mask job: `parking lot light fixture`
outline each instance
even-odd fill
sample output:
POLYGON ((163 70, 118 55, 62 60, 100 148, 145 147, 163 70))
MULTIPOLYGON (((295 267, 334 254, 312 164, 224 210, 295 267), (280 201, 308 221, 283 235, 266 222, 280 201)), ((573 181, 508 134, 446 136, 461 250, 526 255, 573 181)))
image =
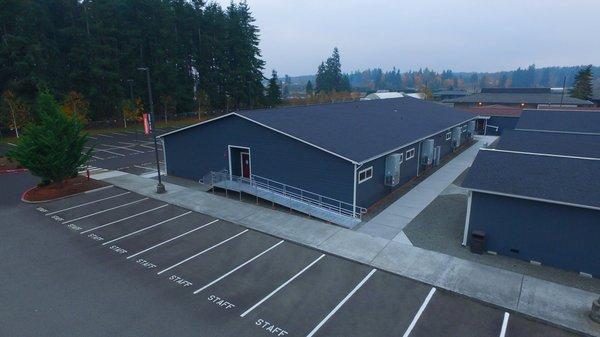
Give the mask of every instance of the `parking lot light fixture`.
POLYGON ((154 122, 155 118, 150 80, 150 71, 148 67, 139 67, 138 70, 146 72, 148 92, 151 119, 150 123, 151 129, 154 145, 155 156, 156 166, 158 177, 158 182, 156 188, 157 193, 161 194, 166 192, 164 184, 162 183, 161 176, 159 159, 158 152, 156 133, 154 122))

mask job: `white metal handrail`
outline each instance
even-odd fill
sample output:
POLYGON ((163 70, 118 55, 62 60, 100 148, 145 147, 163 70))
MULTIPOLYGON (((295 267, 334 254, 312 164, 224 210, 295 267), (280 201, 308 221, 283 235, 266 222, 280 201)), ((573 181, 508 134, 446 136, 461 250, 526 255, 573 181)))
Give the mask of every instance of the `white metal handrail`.
POLYGON ((252 174, 250 178, 246 178, 237 176, 230 175, 226 170, 219 172, 211 172, 203 177, 202 182, 213 187, 217 184, 224 181, 231 181, 246 184, 252 187, 268 191, 318 207, 346 216, 359 218, 368 211, 366 208, 355 206, 349 203, 322 195, 273 180, 252 174))

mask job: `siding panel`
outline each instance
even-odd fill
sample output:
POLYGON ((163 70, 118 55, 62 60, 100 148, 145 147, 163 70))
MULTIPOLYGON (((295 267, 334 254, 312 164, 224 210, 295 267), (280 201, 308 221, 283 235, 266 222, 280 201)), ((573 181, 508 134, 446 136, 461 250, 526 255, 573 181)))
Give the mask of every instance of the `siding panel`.
POLYGON ((473 192, 470 222, 470 233, 474 230, 482 230, 486 232, 486 249, 502 254, 528 261, 532 260, 539 261, 543 264, 570 270, 586 272, 598 277, 600 273, 600 251, 597 247, 597 241, 600 236, 600 211, 513 198, 473 192))
POLYGON ((350 203, 353 201, 353 164, 344 160, 236 116, 229 116, 216 121, 169 135, 165 143, 168 165, 168 174, 198 181, 207 172, 228 169, 228 145, 250 147, 252 173, 261 176, 350 203))

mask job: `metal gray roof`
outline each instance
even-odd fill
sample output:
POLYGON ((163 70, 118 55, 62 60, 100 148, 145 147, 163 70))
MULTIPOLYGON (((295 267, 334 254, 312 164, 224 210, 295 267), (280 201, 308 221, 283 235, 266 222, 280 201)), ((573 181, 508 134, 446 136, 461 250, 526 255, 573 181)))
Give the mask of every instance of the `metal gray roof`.
POLYGON ((537 153, 543 153, 559 155, 596 158, 600 158, 600 135, 589 135, 562 133, 553 133, 529 131, 511 130, 505 130, 502 134, 496 148, 502 150, 506 150, 537 153))
MULTIPOLYGON (((543 93, 506 93, 502 92, 498 93, 494 92, 488 92, 486 93, 475 93, 467 96, 444 100, 443 103, 479 103, 479 102, 487 104, 519 104, 523 103, 528 104, 561 104, 561 94, 543 93)), ((592 102, 575 98, 565 95, 562 100, 562 104, 569 105, 593 105, 592 102)))
POLYGON ((552 109, 542 110, 524 109, 515 128, 518 129, 541 130, 561 132, 590 133, 600 134, 600 111, 586 110, 554 110, 552 109))
POLYGON ((438 104, 409 97, 402 98, 351 102, 254 110, 240 111, 236 114, 358 163, 372 159, 399 148, 417 141, 474 118, 473 114, 438 104))
POLYGON ((540 199, 544 201, 563 203, 586 207, 600 208, 600 180, 598 176, 600 169, 600 160, 588 159, 579 159, 545 155, 535 155, 489 150, 482 150, 478 154, 465 179, 462 186, 466 188, 527 198, 540 199))

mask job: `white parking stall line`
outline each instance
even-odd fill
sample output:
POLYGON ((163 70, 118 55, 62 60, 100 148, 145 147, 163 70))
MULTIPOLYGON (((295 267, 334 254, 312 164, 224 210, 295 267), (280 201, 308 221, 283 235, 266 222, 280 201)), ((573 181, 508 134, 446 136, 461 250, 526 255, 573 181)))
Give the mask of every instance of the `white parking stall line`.
POLYGON ((124 157, 126 155, 118 153, 117 153, 109 150, 97 148, 94 148, 94 151, 99 151, 109 153, 115 155, 124 157))
POLYGON ((249 313, 259 306, 282 289, 302 274, 309 269, 320 260, 327 255, 323 254, 313 261, 299 272, 293 276, 274 290, 258 302, 241 314, 240 317, 244 317, 249 313))
POLYGON ((127 206, 143 201, 150 199, 148 198, 143 198, 138 200, 137 200, 124 204, 107 209, 93 213, 77 218, 65 221, 63 221, 63 225, 69 222, 73 222, 86 218, 99 214, 116 209, 127 206))
POLYGON ((208 223, 186 232, 176 236, 172 238, 154 245, 150 247, 138 252, 127 257, 127 259, 130 259, 136 256, 144 253, 160 246, 167 243, 172 241, 189 234, 197 230, 201 229, 219 221, 219 218, 208 223))
POLYGON ((91 190, 89 190, 82 193, 87 194, 88 194, 104 190, 115 187, 113 186, 115 185, 110 185, 102 187, 101 187, 91 190))
POLYGON ((129 142, 125 142, 119 141, 117 143, 123 144, 129 146, 136 146, 137 144, 129 142))
MULTIPOLYGON (((138 145, 138 146, 145 148, 149 148, 148 149, 154 150, 154 147, 149 145, 142 144, 138 145)), ((160 145, 157 146, 157 147, 159 151, 161 150, 160 147, 160 145)))
POLYGON ((427 296, 416 314, 411 322, 411 323, 403 335, 403 337, 408 337, 414 328, 419 319, 433 296, 437 288, 433 287, 432 288, 427 296))
POLYGON ((145 152, 138 150, 130 148, 132 147, 124 146, 120 146, 104 145, 107 146, 107 149, 114 150, 116 149, 125 150, 131 151, 137 153, 143 153, 145 152))
POLYGON ((249 231, 249 229, 247 229, 230 237, 210 247, 179 262, 158 272, 157 275, 159 275, 186 262, 199 256, 233 239, 249 231))
POLYGON ((95 140, 99 139, 98 138, 90 136, 87 136, 87 138, 95 140))
POLYGON ((327 316, 306 336, 308 337, 312 337, 331 317, 351 298, 369 279, 378 269, 372 269, 349 293, 345 296, 327 316))
POLYGON ((113 134, 123 136, 128 136, 126 134, 117 132, 113 132, 110 134, 113 134))
POLYGON ((103 160, 103 158, 97 156, 91 155, 92 158, 96 159, 103 160))
POLYGON ((505 337, 507 329, 507 327, 509 319, 509 313, 505 311, 503 321, 500 334, 499 337, 505 337))
POLYGON ((143 228, 127 234, 103 243, 102 245, 106 245, 119 240, 129 237, 129 236, 137 234, 144 231, 155 227, 171 221, 192 213, 192 211, 187 211, 189 212, 184 213, 160 222, 143 228))
POLYGON ((6 143, 9 145, 15 147, 17 147, 17 145, 13 143, 9 142, 6 143))
POLYGON ((109 138, 114 138, 114 137, 109 135, 103 134, 97 134, 95 135, 109 138))
POLYGON ((219 282, 233 273, 242 268, 248 264, 259 258, 263 255, 267 253, 278 246, 284 242, 284 240, 280 240, 279 242, 260 253, 248 260, 216 279, 202 287, 193 292, 193 294, 197 294, 202 291, 211 286, 219 282))
POLYGON ((84 231, 80 232, 80 234, 85 234, 92 231, 117 223, 145 214, 165 207, 169 204, 166 204, 159 206, 133 215, 132 215, 113 221, 106 224, 100 225, 84 231))
POLYGON ((59 210, 47 213, 44 215, 48 216, 65 211, 69 210, 88 205, 107 200, 128 194, 132 192, 125 192, 123 193, 122 193, 107 197, 88 202, 80 204, 66 208, 59 210))

